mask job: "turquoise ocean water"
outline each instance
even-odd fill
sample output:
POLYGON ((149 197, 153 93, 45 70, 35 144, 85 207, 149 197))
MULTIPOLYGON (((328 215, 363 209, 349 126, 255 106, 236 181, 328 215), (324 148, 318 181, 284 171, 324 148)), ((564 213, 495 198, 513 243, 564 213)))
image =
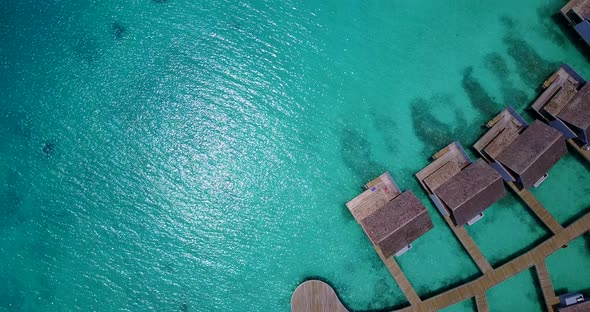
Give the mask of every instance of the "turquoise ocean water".
MULTIPOLYGON (((416 183, 413 174, 428 163, 428 156, 457 138, 468 148, 483 132, 481 125, 508 104, 523 112, 536 93, 535 88, 564 61, 590 78, 590 67, 577 38, 553 15, 564 2, 553 0, 475 0, 311 1, 135 0, 131 1, 5 0, 0 13, 0 274, 0 311, 290 311, 290 294, 305 278, 318 277, 330 281, 348 307, 358 310, 384 309, 408 304, 343 203, 357 195, 364 183, 388 169, 401 188, 414 190, 428 207, 436 227, 415 243, 412 251, 397 260, 419 294, 425 298, 477 276, 478 271, 416 183)), ((514 196, 508 196, 486 212, 486 218, 468 229, 492 265, 498 266, 550 235, 514 196)), ((550 178, 534 193, 564 225, 590 207, 588 166, 570 154, 550 172, 550 178)), ((590 289, 589 274, 568 274, 573 266, 588 268, 590 261, 589 239, 586 235, 551 257, 547 263, 558 292, 590 289)), ((488 298, 493 311, 535 311, 542 308, 532 271, 526 271, 489 291, 488 298)), ((452 306, 449 311, 470 311, 471 301, 452 306)))

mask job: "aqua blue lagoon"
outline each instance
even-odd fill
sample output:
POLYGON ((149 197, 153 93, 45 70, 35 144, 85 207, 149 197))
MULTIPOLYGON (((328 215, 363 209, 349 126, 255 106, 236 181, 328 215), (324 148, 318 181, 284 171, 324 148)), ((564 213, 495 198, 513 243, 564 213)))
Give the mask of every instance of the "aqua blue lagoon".
MULTIPOLYGON (((427 206, 435 226, 397 261, 421 297, 427 297, 480 275, 476 268, 412 176, 428 163, 431 154, 457 139, 469 148, 483 132, 482 124, 509 104, 532 120, 526 109, 536 95, 538 86, 563 62, 590 78, 587 50, 555 14, 564 2, 556 0, 412 0, 370 1, 78 0, 4 0, 0 14, 0 290, 0 311, 290 311, 290 297, 297 284, 315 276, 330 282, 349 309, 378 310, 407 305, 407 301, 344 204, 360 192, 360 186, 387 169, 402 189, 412 189, 427 206)), ((501 264, 548 237, 549 233, 514 196, 508 196, 488 210, 485 218, 468 230, 494 267, 501 264)), ((535 195, 565 225, 590 207, 588 166, 572 154, 561 160, 535 195)), ((547 264, 559 293, 590 289, 590 269, 567 275, 572 266, 589 268, 590 238, 586 235, 550 257, 547 264)), ((491 289, 487 296, 493 311, 536 311, 542 307, 530 270, 491 289)), ((473 302, 463 302, 448 310, 471 311, 473 302)))

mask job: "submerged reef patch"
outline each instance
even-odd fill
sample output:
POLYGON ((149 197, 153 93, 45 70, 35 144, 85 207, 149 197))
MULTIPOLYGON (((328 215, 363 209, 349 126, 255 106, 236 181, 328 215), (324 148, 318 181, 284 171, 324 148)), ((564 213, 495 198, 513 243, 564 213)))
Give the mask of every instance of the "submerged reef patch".
POLYGON ((500 103, 496 102, 494 98, 490 94, 486 92, 482 85, 473 75, 473 67, 467 67, 463 72, 462 86, 464 90, 468 96, 472 105, 476 110, 482 114, 484 118, 490 118, 495 115, 501 110, 502 106, 500 103))
POLYGON ((516 21, 512 18, 508 16, 503 16, 499 18, 501 23, 506 29, 511 31, 512 30, 516 27, 516 21))
POLYGON ((497 78, 502 79, 506 79, 509 77, 510 71, 507 64, 505 60, 500 53, 495 52, 487 54, 484 58, 485 67, 491 71, 497 78))
POLYGON ((114 39, 119 40, 123 38, 126 34, 127 31, 125 27, 120 24, 119 22, 115 22, 112 26, 112 34, 114 38, 114 39))
POLYGON ((53 153, 55 148, 55 143, 49 141, 45 143, 42 150, 44 155, 48 158, 48 157, 52 156, 53 153))
POLYGON ((518 67, 518 73, 522 80, 530 86, 534 88, 538 87, 547 77, 559 67, 559 64, 555 62, 551 62, 544 59, 523 39, 509 35, 504 38, 504 42, 508 45, 508 53, 514 60, 518 67))
POLYGON ((31 138, 32 130, 30 119, 27 113, 23 111, 0 111, 0 127, 5 127, 10 133, 22 138, 27 139, 31 138))
POLYGON ((393 297, 394 295, 390 287, 385 278, 381 278, 376 282, 374 289, 374 295, 369 306, 372 309, 377 309, 381 308, 382 309, 388 305, 387 299, 393 297))
POLYGON ((508 84, 502 85, 503 101, 506 107, 508 105, 513 106, 516 110, 520 111, 525 109, 528 105, 530 101, 529 96, 523 91, 519 89, 514 88, 511 84, 507 83, 508 84))
POLYGON ((81 60, 90 65, 91 65, 98 61, 101 55, 101 50, 97 43, 92 39, 90 38, 91 34, 82 34, 74 37, 72 41, 73 45, 72 50, 78 55, 81 60))
MULTIPOLYGON (((3 283, 0 286, 0 310, 7 311, 24 311, 23 307, 25 302, 25 298, 24 291, 19 287, 18 283, 14 278, 15 274, 14 273, 10 274, 5 274, 9 279, 3 279, 3 283)), ((7 272, 1 272, 4 273, 9 273, 7 272)))
POLYGON ((517 67, 517 72, 523 82, 533 88, 537 88, 548 76, 558 68, 560 64, 543 59, 537 51, 525 40, 520 36, 519 36, 512 30, 511 23, 504 21, 512 19, 504 17, 502 20, 506 26, 506 33, 503 40, 507 47, 508 53, 515 63, 517 67))
POLYGON ((373 121, 374 126, 379 132, 383 139, 385 146, 389 153, 396 153, 398 150, 398 138, 397 131, 398 127, 394 119, 390 117, 386 114, 379 114, 374 112, 376 111, 371 111, 371 117, 373 121))
POLYGON ((180 309, 181 312, 188 312, 189 310, 189 304, 185 302, 181 304, 180 309))
POLYGON ((514 87, 512 82, 510 79, 510 70, 506 61, 500 53, 495 52, 487 55, 484 57, 485 66, 498 80, 501 86, 501 90, 503 97, 503 106, 510 105, 519 110, 525 107, 529 101, 527 94, 523 91, 514 87))
POLYGON ((565 23, 565 19, 561 15, 559 12, 561 5, 554 5, 558 3, 548 4, 541 7, 537 8, 536 12, 541 25, 540 34, 547 38, 556 45, 563 48, 567 45, 568 39, 564 33, 559 30, 559 23, 565 23))
POLYGON ((5 182, 0 191, 0 208, 1 206, 0 214, 5 218, 11 218, 17 215, 18 211, 20 210, 20 206, 22 202, 22 198, 18 192, 18 184, 19 174, 14 170, 10 170, 7 175, 5 182))
POLYGON ((417 98, 410 104, 411 111, 411 115, 414 131, 419 140, 423 143, 426 155, 430 155, 452 142, 456 139, 455 134, 452 127, 436 118, 430 109, 435 103, 424 98, 417 98))
POLYGON ((343 160, 347 167, 362 181, 368 181, 380 174, 384 169, 385 167, 373 160, 370 143, 361 133, 354 129, 347 128, 342 131, 340 136, 341 154, 343 160))
POLYGON ((6 217, 4 218, 14 216, 18 213, 20 204, 23 202, 21 198, 14 188, 9 187, 8 189, 4 190, 0 196, 2 202, 1 206, 2 208, 0 212, 6 217))

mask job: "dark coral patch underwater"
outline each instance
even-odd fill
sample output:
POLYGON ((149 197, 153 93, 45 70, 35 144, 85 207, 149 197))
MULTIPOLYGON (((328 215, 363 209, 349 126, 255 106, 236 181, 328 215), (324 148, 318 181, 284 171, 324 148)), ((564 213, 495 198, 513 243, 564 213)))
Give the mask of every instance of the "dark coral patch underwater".
POLYGON ((512 106, 519 110, 526 106, 530 100, 525 92, 519 89, 515 88, 513 83, 510 78, 511 72, 505 59, 500 53, 494 52, 489 54, 484 58, 485 66, 496 78, 499 82, 501 86, 502 98, 503 100, 501 104, 504 106, 512 106))
POLYGON ((42 150, 45 157, 49 157, 52 156, 53 153, 55 148, 55 143, 51 142, 46 142, 44 145, 42 150))
POLYGON ((28 114, 26 112, 18 110, 14 110, 4 111, 0 110, 0 127, 6 128, 10 133, 28 140, 31 137, 32 131, 31 121, 28 114))
POLYGON ((492 72, 498 79, 506 79, 510 76, 510 71, 507 64, 505 60, 500 53, 493 52, 486 55, 484 59, 485 64, 486 68, 492 72))
MULTIPOLYGON (((452 126, 439 120, 433 112, 431 108, 439 105, 443 97, 436 97, 432 99, 418 98, 412 101, 410 105, 414 132, 425 147, 425 157, 428 157, 445 146, 458 139, 462 136, 456 132, 452 126)), ((457 124, 461 125, 466 123, 457 111, 458 119, 457 124)), ((447 103, 444 104, 450 107, 454 106, 447 103)))
POLYGON ((547 77, 559 67, 559 63, 546 60, 526 41, 522 35, 515 31, 515 21, 509 17, 504 17, 500 20, 505 26, 505 35, 503 40, 507 48, 508 55, 513 59, 516 65, 518 74, 522 80, 524 82, 531 87, 536 89, 547 77))
POLYGON ((462 86, 464 90, 468 96, 473 107, 485 118, 490 118, 497 114, 502 108, 502 105, 496 101, 496 99, 486 91, 481 83, 474 77, 473 72, 473 67, 467 67, 463 73, 462 86))
POLYGON ((112 32, 114 39, 119 40, 123 38, 126 34, 127 31, 126 28, 119 23, 118 22, 114 22, 112 26, 112 32))
POLYGON ((18 172, 14 170, 9 170, 5 182, 2 184, 0 184, 0 219, 2 224, 9 224, 8 220, 17 218, 18 213, 22 204, 23 200, 21 195, 18 191, 18 187, 20 176, 18 172))
POLYGON ((370 180, 386 169, 386 168, 373 159, 371 144, 360 132, 354 129, 347 128, 341 131, 340 140, 341 147, 340 149, 343 161, 350 170, 359 178, 359 182, 365 182, 370 180))

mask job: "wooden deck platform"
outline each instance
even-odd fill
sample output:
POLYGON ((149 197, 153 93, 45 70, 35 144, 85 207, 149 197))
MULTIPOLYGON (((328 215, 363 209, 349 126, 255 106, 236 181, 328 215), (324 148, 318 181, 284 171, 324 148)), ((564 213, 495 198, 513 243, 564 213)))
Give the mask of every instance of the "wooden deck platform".
POLYGON ((562 226, 547 210, 530 191, 525 189, 521 190, 512 182, 507 182, 508 185, 529 208, 544 224, 550 231, 554 234, 558 233, 563 230, 562 226))
POLYGON ((433 161, 427 166, 415 174, 415 176, 427 192, 431 193, 450 177, 456 174, 471 163, 471 159, 467 156, 458 142, 454 142, 449 145, 437 153, 432 157, 433 161))
POLYGON ((535 269, 539 283, 540 283, 547 311, 551 312, 555 311, 553 307, 559 303, 559 299, 556 295, 549 275, 545 260, 543 260, 535 265, 535 269))
POLYGON ((302 283, 296 288, 291 298, 291 310, 298 312, 346 312, 348 311, 340 301, 332 287, 324 282, 317 280, 310 280, 302 283))
POLYGON ((514 110, 508 108, 503 110, 485 125, 489 130, 485 132, 483 136, 473 145, 474 149, 485 159, 489 162, 491 162, 502 153, 507 146, 528 126, 524 121, 516 119, 514 115, 514 110))
POLYGON ((400 194, 401 194, 401 191, 388 173, 384 173, 377 178, 364 185, 365 191, 350 201, 345 204, 353 215, 355 219, 359 222, 367 216, 400 194))
MULTIPOLYGON (((558 114, 576 95, 580 86, 584 80, 576 74, 573 76, 567 71, 574 72, 572 68, 567 65, 568 71, 564 65, 551 75, 542 85, 542 92, 533 103, 531 107, 544 122, 548 123, 552 120, 559 119, 558 114)), ((567 143, 586 160, 590 162, 590 151, 582 150, 581 143, 571 139, 567 139, 567 143)), ((586 0, 572 0, 562 10, 562 14, 566 14, 572 7, 584 2, 584 7, 590 8, 590 1, 586 0)))
POLYGON ((550 116, 556 118, 553 114, 557 114, 575 95, 580 86, 583 81, 577 81, 581 78, 572 76, 564 67, 561 67, 551 75, 541 86, 542 92, 531 105, 531 107, 537 114, 546 119, 550 116))
POLYGON ((476 244, 464 227, 455 225, 450 218, 450 216, 444 216, 444 218, 451 229, 471 258, 475 262, 479 269, 484 274, 493 270, 492 267, 476 244))
POLYGON ((586 18, 590 17, 590 1, 586 0, 570 0, 565 6, 560 9, 560 13, 567 19, 571 22, 569 18, 567 17, 567 13, 572 9, 576 11, 576 13, 585 18, 586 18))

